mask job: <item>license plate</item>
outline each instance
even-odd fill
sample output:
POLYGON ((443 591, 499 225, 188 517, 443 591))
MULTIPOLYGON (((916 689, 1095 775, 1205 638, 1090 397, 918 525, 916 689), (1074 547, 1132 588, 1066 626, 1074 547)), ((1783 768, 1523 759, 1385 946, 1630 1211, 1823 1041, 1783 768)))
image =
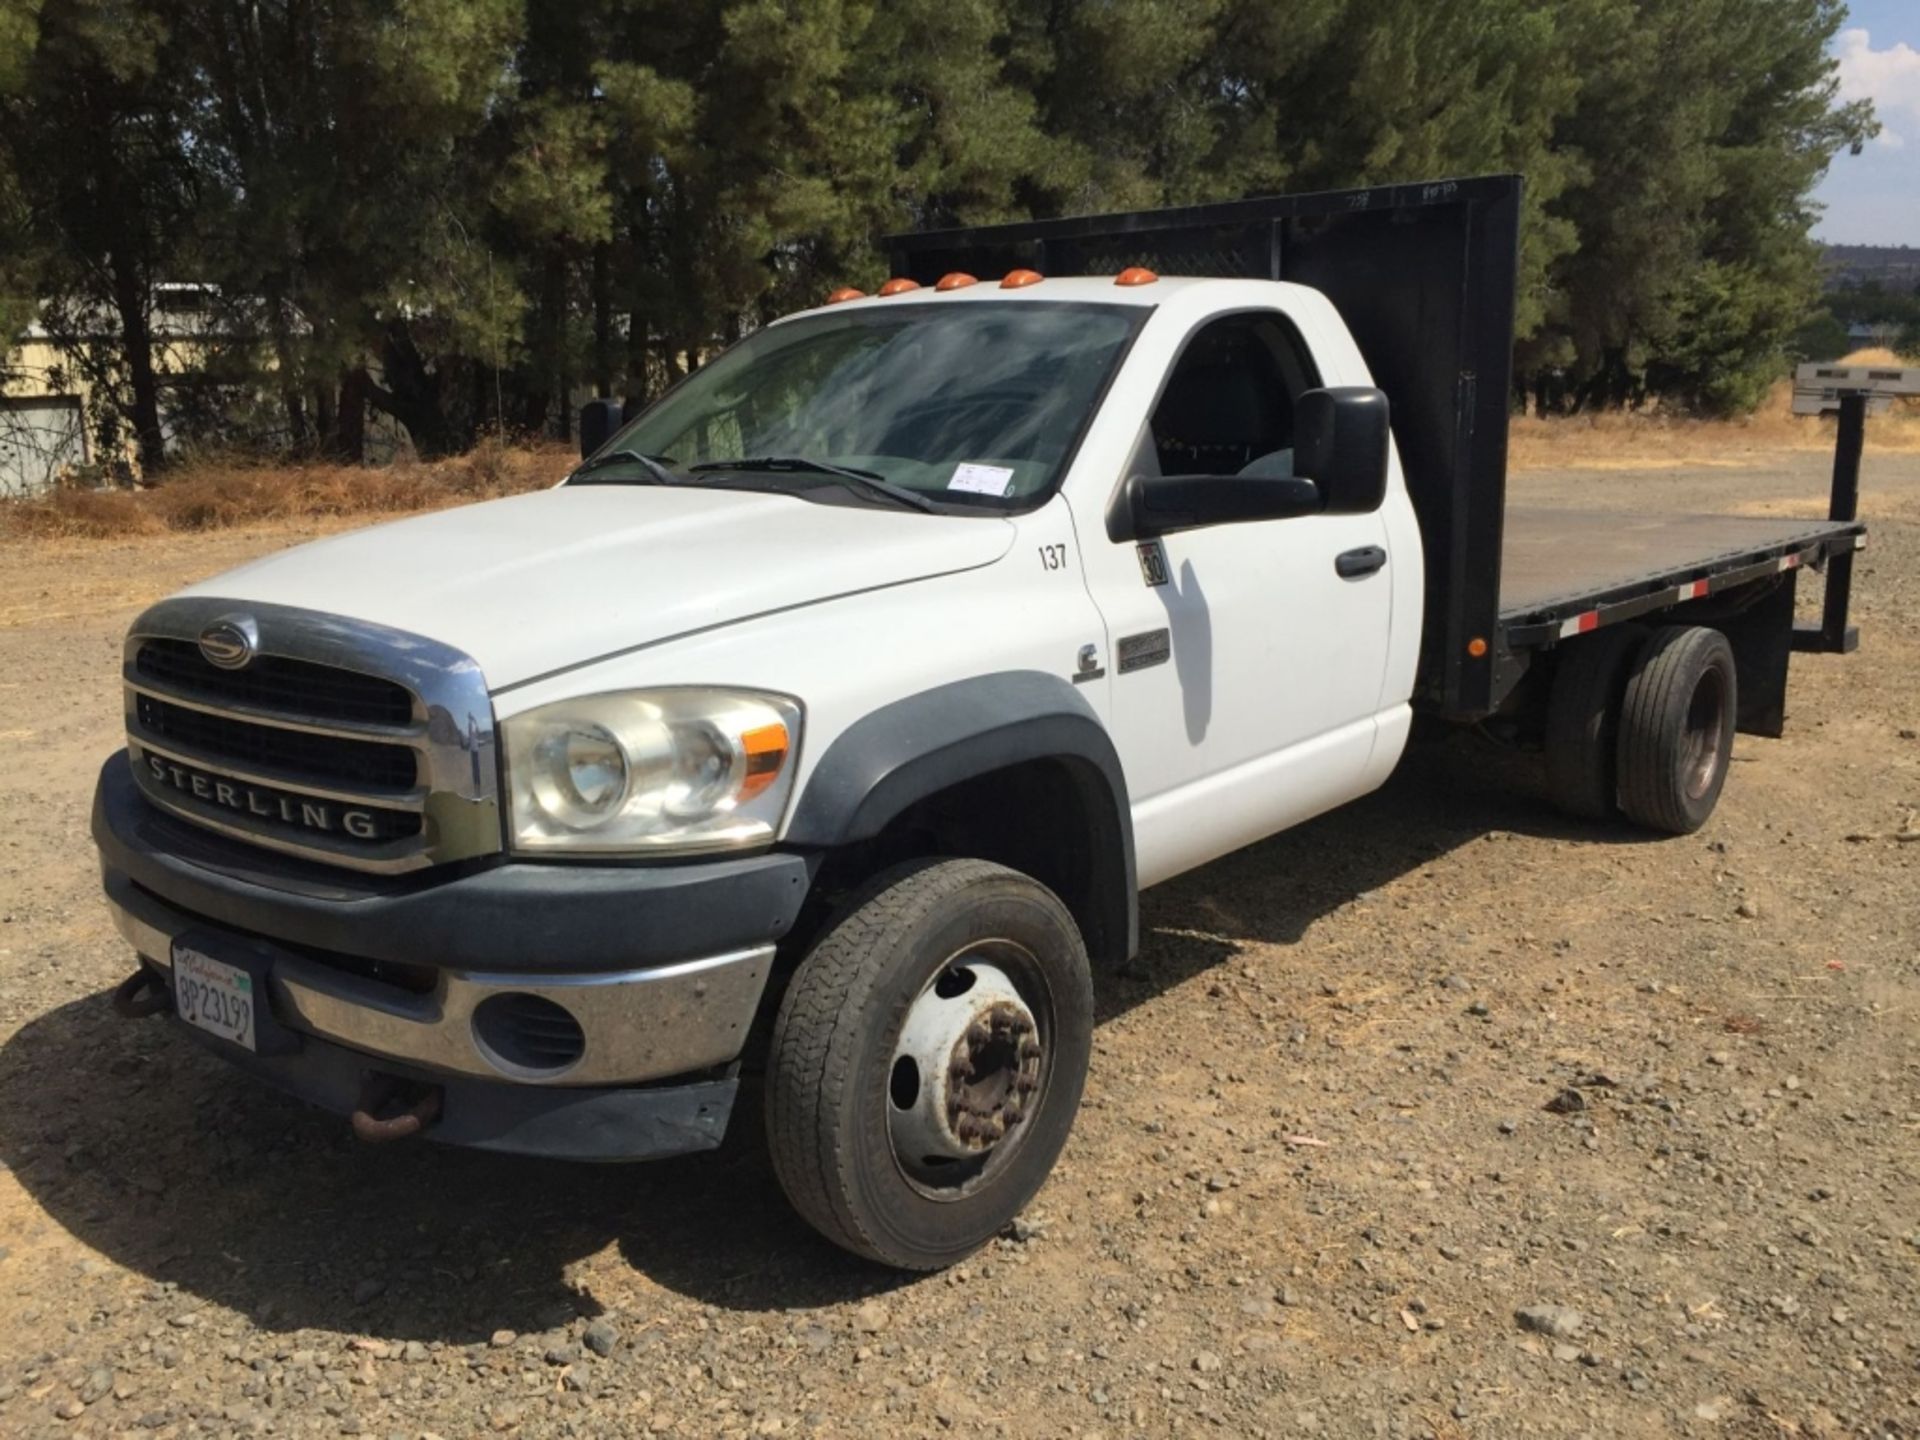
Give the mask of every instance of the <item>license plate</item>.
POLYGON ((252 1051, 256 1049, 255 1030, 255 997, 253 980, 247 971, 224 963, 187 948, 175 947, 172 958, 176 1009, 182 1020, 252 1051))

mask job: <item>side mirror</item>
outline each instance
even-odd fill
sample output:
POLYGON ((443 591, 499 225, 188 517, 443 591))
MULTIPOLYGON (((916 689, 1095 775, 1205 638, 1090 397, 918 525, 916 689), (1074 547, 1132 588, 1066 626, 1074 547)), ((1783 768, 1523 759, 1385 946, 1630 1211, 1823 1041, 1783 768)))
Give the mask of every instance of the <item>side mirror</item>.
POLYGON ((1381 507, 1386 495, 1389 448, 1389 404, 1385 393, 1371 387, 1333 387, 1302 393, 1295 405, 1295 473, 1312 478, 1318 485, 1327 514, 1371 513, 1381 507))
POLYGON ((1283 519, 1316 513, 1323 509, 1319 487, 1308 479, 1206 474, 1178 476, 1134 475, 1123 488, 1119 528, 1130 533, 1115 535, 1115 539, 1145 539, 1201 527, 1240 522, 1283 519))
POLYGON ((598 451, 622 424, 622 402, 612 399, 598 398, 586 402, 580 411, 578 429, 581 455, 583 459, 590 457, 598 451))

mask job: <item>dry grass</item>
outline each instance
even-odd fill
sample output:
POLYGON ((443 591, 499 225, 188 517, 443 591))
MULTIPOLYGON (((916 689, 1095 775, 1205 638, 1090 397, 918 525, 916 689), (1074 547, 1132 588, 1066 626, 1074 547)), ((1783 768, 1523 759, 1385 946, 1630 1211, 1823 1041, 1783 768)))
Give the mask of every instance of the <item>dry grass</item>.
MULTIPOLYGON (((1566 467, 1600 470, 1742 465, 1758 454, 1785 451, 1828 451, 1834 444, 1835 422, 1832 418, 1795 416, 1791 412, 1792 383, 1782 379, 1755 414, 1738 420, 1705 421, 1647 412, 1615 412, 1567 418, 1516 417, 1511 427, 1510 462, 1515 469, 1566 467)), ((1896 401, 1892 412, 1869 420, 1868 443, 1871 448, 1904 453, 1920 453, 1920 402, 1896 401)), ((1905 363, 1887 349, 1874 348, 1851 353, 1842 363, 1861 365, 1897 365, 1905 363)))
MULTIPOLYGON (((1770 403, 1752 417, 1728 421, 1704 421, 1649 414, 1607 414, 1566 418, 1516 417, 1512 424, 1509 450, 1511 467, 1519 470, 1564 467, 1604 470, 1740 466, 1757 456, 1785 451, 1830 451, 1834 445, 1835 422, 1830 418, 1792 416, 1783 403, 1770 403)), ((1871 449, 1920 454, 1920 409, 1911 402, 1897 402, 1893 412, 1869 419, 1868 444, 1871 449)))
POLYGON ((457 459, 374 468, 323 464, 279 466, 232 460, 209 460, 185 466, 157 487, 128 491, 62 489, 0 505, 0 533, 11 537, 108 539, 173 532, 207 531, 253 524, 347 516, 376 516, 421 511, 538 489, 554 483, 567 467, 572 451, 557 445, 536 447, 481 447, 457 459))
POLYGON ((1889 347, 1867 347, 1850 353, 1837 363, 1848 365, 1900 367, 1908 363, 1889 347))

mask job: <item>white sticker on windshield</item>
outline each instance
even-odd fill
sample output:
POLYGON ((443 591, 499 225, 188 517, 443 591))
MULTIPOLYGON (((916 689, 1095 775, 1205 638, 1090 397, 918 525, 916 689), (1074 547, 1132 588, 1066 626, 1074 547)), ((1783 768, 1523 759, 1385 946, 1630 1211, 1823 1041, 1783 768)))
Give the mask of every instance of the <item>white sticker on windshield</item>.
POLYGON ((1010 468, 971 463, 961 463, 956 466, 947 488, 953 490, 984 494, 999 497, 1005 497, 1015 472, 1010 468))

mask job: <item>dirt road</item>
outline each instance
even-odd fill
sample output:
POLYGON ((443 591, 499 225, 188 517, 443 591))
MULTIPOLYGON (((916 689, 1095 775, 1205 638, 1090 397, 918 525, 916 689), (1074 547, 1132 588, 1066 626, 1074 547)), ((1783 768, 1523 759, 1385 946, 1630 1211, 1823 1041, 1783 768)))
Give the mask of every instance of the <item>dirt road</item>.
MULTIPOLYGON (((97 765, 118 743, 118 639, 136 608, 181 583, 299 538, 290 531, 0 549, 0 816, 0 1433, 212 1435, 1141 1436, 1902 1435, 1920 1426, 1920 842, 1920 623, 1920 456, 1872 460, 1865 504, 1875 535, 1858 573, 1859 656, 1797 658, 1787 739, 1741 742, 1725 803, 1702 835, 1669 841, 1563 823, 1537 798, 1528 764, 1469 734, 1418 750, 1379 796, 1150 893, 1139 962, 1100 983, 1101 1022, 1086 1106, 1062 1166, 1014 1236, 949 1275, 908 1281, 860 1266, 812 1236, 779 1200, 747 1113, 719 1155, 638 1168, 563 1168, 419 1147, 363 1149, 337 1121, 251 1087, 161 1024, 115 1021, 104 992, 130 968, 99 907, 85 812, 97 765)), ((1752 468, 1522 476, 1524 498, 1575 505, 1820 512, 1820 458, 1787 454, 1752 468)))

